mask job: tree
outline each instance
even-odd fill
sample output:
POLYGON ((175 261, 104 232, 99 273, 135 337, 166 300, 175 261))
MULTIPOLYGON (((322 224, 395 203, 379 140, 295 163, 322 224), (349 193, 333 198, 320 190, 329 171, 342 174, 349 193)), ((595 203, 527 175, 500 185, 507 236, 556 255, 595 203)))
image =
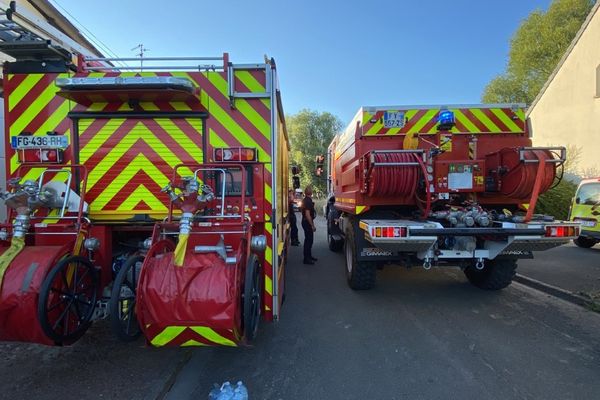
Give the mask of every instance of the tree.
POLYGON ((511 40, 508 64, 505 72, 492 80, 485 88, 482 97, 483 102, 489 103, 520 102, 531 104, 555 68, 574 38, 593 6, 596 0, 554 0, 546 12, 538 10, 534 11, 522 23, 511 40))
POLYGON ((326 176, 317 177, 314 173, 316 164, 315 162, 316 156, 326 154, 327 148, 335 135, 341 130, 343 125, 339 118, 327 112, 320 112, 307 109, 303 109, 298 114, 286 116, 287 125, 289 137, 291 144, 291 158, 290 162, 301 167, 301 186, 312 185, 314 190, 317 195, 321 195, 326 193, 326 176))

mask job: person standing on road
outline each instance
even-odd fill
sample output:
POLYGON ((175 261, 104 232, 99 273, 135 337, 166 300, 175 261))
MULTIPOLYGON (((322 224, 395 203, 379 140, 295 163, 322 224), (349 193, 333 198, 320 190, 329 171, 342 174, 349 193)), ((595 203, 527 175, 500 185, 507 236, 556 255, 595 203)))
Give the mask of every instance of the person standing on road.
POLYGON ((297 218, 294 209, 294 190, 290 189, 288 192, 288 220, 290 224, 291 228, 291 246, 297 246, 300 244, 298 236, 297 218))
POLYGON ((305 190, 305 195, 300 209, 302 214, 302 227, 304 231, 304 255, 303 264, 314 264, 318 259, 312 256, 312 248, 314 236, 316 229, 314 222, 316 215, 314 204, 312 200, 312 188, 308 185, 305 190))

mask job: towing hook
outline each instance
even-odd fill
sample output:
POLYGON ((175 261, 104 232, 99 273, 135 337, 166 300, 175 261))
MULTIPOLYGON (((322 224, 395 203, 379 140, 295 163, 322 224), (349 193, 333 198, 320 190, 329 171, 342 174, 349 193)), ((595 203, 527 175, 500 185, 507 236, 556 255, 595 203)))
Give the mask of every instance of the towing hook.
POLYGON ((423 268, 426 270, 430 270, 432 267, 432 263, 430 259, 425 259, 425 261, 423 263, 423 268))
POLYGON ((477 270, 483 270, 484 266, 484 262, 483 259, 479 259, 476 263, 475 266, 477 270))

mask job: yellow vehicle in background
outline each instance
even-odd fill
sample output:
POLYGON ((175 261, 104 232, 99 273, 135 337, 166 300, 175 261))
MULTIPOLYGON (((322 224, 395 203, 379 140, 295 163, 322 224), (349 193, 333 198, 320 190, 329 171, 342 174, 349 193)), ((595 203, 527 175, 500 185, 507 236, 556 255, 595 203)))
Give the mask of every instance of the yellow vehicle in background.
POLYGON ((569 219, 575 222, 579 222, 581 226, 580 236, 576 239, 574 239, 574 243, 578 246, 584 248, 589 248, 600 242, 600 224, 598 220, 600 216, 600 178, 594 178, 592 179, 586 179, 581 181, 578 187, 571 206, 569 219))

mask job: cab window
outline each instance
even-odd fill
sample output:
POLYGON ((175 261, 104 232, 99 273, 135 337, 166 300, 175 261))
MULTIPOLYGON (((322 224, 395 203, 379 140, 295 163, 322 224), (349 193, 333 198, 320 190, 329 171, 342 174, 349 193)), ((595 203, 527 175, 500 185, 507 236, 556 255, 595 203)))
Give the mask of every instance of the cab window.
POLYGON ((600 183, 592 183, 586 184, 581 186, 578 190, 576 197, 576 202, 579 204, 590 205, 594 205, 600 202, 600 183))

